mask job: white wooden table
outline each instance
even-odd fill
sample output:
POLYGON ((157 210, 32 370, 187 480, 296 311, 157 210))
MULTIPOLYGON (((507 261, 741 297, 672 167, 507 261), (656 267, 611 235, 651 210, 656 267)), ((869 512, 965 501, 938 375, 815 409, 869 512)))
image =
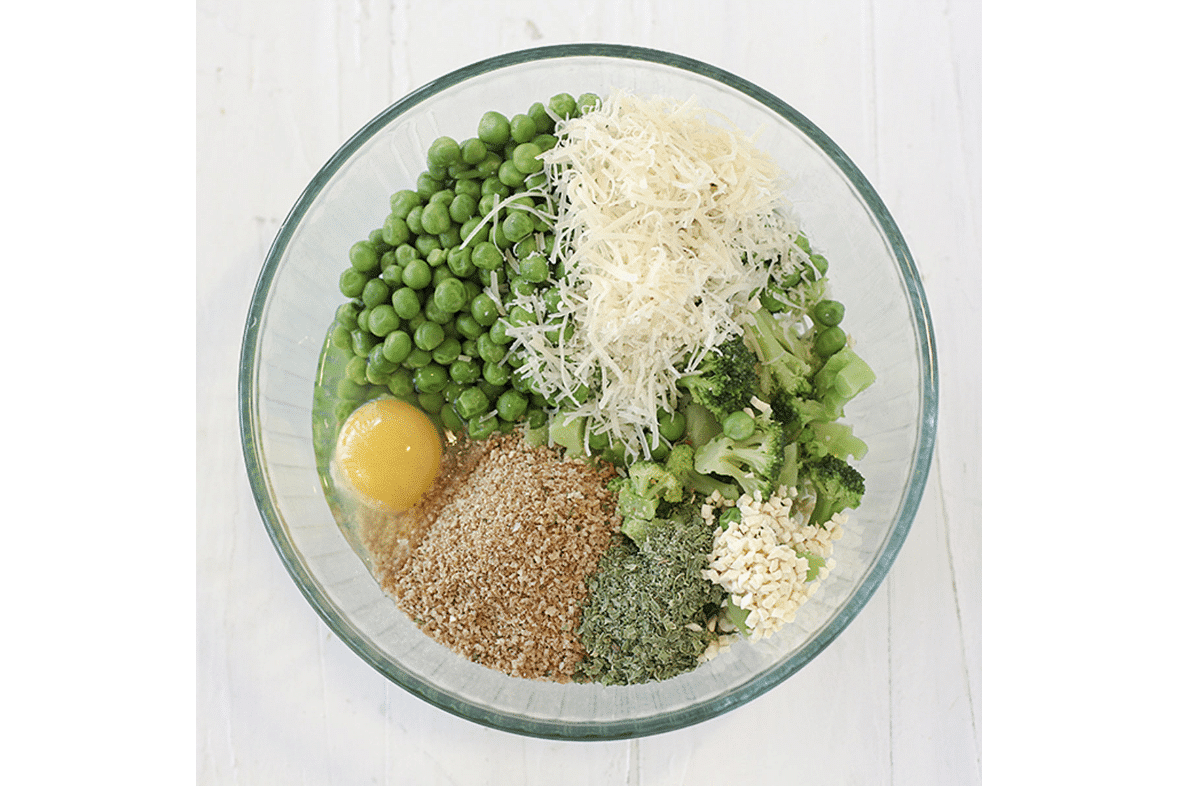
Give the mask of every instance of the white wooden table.
POLYGON ((693 784, 728 782, 836 784, 975 784, 981 781, 981 415, 980 1, 879 3, 871 0, 798 0, 780 3, 685 0, 592 1, 354 0, 198 0, 197 7, 197 769, 199 782, 213 784, 693 784), (272 548, 252 499, 242 461, 236 410, 237 361, 247 305, 268 245, 306 182, 352 133, 394 100, 450 70, 498 53, 545 44, 597 41, 653 47, 714 63, 780 96, 826 131, 864 171, 893 213, 923 274, 939 348, 941 405, 936 455, 923 503, 894 569, 861 614, 831 646, 787 682, 746 706, 691 728, 640 740, 585 744, 544 741, 489 730, 437 710, 385 680, 330 633, 298 591, 272 548))

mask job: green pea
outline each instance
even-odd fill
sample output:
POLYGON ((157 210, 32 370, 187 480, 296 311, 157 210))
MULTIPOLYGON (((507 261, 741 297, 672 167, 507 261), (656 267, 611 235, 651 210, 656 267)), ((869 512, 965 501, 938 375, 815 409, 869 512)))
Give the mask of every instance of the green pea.
POLYGON ((399 368, 399 364, 389 361, 383 353, 383 345, 379 344, 372 348, 367 357, 367 361, 369 368, 380 374, 387 376, 399 368))
POLYGON ((414 392, 412 370, 405 368, 401 368, 389 375, 388 381, 386 384, 390 392, 395 396, 399 398, 403 398, 414 392))
POLYGON ((368 317, 368 330, 380 338, 385 338, 400 326, 400 319, 391 305, 384 303, 373 308, 368 317))
POLYGON ((448 250, 438 248, 430 250, 425 258, 429 267, 434 268, 430 276, 437 277, 437 268, 442 266, 446 259, 448 250))
POLYGON ((553 286, 545 290, 542 296, 542 299, 549 314, 560 310, 563 303, 559 287, 553 286))
POLYGON ((534 226, 531 216, 529 214, 521 212, 516 212, 508 214, 501 224, 505 236, 509 242, 514 243, 519 241, 533 232, 534 226))
POLYGON ((513 160, 509 159, 501 163, 498 173, 498 177, 504 186, 514 189, 522 186, 526 175, 520 171, 515 165, 513 160))
POLYGON ((785 298, 784 293, 774 285, 771 284, 759 294, 759 301, 762 307, 767 311, 771 313, 778 313, 786 309, 787 305, 785 298))
POLYGON ((375 335, 368 331, 359 327, 351 331, 353 352, 358 356, 365 357, 380 340, 375 335))
POLYGON ((452 202, 456 195, 453 189, 446 187, 431 195, 427 204, 439 204, 448 208, 450 203, 452 202))
POLYGON ((390 292, 388 284, 379 278, 373 278, 367 282, 361 294, 361 298, 367 308, 371 308, 389 301, 390 292))
POLYGON ((494 149, 502 148, 511 136, 511 127, 510 122, 505 115, 494 111, 487 111, 479 122, 477 131, 478 139, 482 141, 486 147, 494 149))
POLYGON ((349 266, 340 274, 339 285, 341 293, 348 298, 354 298, 359 297, 368 281, 369 277, 367 274, 349 266))
POLYGON ((346 376, 337 383, 336 392, 338 397, 347 401, 355 403, 367 396, 367 383, 362 384, 358 384, 346 376))
POLYGON ((461 393, 467 387, 450 379, 447 383, 442 392, 445 399, 448 403, 452 403, 461 393))
POLYGON ((474 358, 478 356, 477 345, 477 341, 478 340, 464 337, 462 344, 462 355, 468 358, 474 358))
POLYGON ((843 318, 845 313, 845 307, 840 302, 831 300, 823 300, 814 306, 813 311, 814 319, 821 324, 830 327, 837 326, 843 318))
POLYGON ((447 370, 442 366, 432 362, 427 365, 415 370, 413 378, 415 389, 420 393, 440 393, 450 380, 447 370))
POLYGON ((402 279, 403 271, 402 267, 394 263, 388 266, 381 275, 381 278, 390 286, 390 290, 393 291, 402 285, 402 279))
POLYGON ((662 461, 669 455, 670 447, 665 441, 660 441, 658 445, 654 446, 651 450, 651 458, 655 461, 662 461))
POLYGON ((439 414, 446 403, 440 392, 427 393, 423 392, 418 394, 417 399, 417 403, 418 407, 427 413, 435 415, 439 414))
POLYGON ((463 223, 460 228, 459 235, 461 239, 466 245, 469 248, 478 243, 486 241, 489 237, 490 229, 488 225, 480 225, 480 217, 476 216, 463 223))
MULTIPOLYGON (((524 183, 524 188, 531 190, 544 189, 547 185, 547 176, 543 171, 526 176, 524 183)), ((545 148, 541 147, 542 151, 545 148)))
POLYGON ((432 282, 432 271, 428 263, 424 259, 418 258, 408 263, 404 268, 402 272, 402 282, 404 286, 413 290, 419 290, 424 288, 432 282))
POLYGON ((410 369, 418 369, 430 364, 432 361, 432 353, 415 346, 406 358, 402 363, 403 366, 410 369))
POLYGON ((429 172, 423 172, 418 178, 416 183, 418 195, 423 201, 427 201, 431 195, 444 188, 444 181, 439 177, 435 177, 429 172))
POLYGON ((416 238, 414 245, 422 257, 428 257, 431 251, 441 248, 441 244, 437 237, 425 234, 416 238))
POLYGON ((480 138, 471 138, 462 142, 460 146, 460 155, 463 162, 470 165, 475 165, 479 163, 486 157, 487 151, 486 145, 480 138))
POLYGON ((566 119, 576 116, 577 111, 576 100, 571 94, 565 93, 560 93, 551 98, 548 105, 549 112, 559 118, 566 119))
POLYGON ((404 219, 408 229, 414 236, 422 234, 424 230, 421 219, 426 205, 418 205, 410 210, 409 214, 404 219))
POLYGON ((548 114, 542 102, 537 102, 532 104, 527 111, 527 114, 534 122, 537 134, 547 134, 555 128, 553 120, 548 114))
POLYGON ((839 326, 827 327, 816 335, 813 346, 816 354, 820 357, 826 358, 835 354, 846 345, 846 334, 839 326))
POLYGON ((431 202, 423 208, 421 219, 422 228, 425 232, 433 235, 437 235, 449 228, 451 224, 451 220, 448 205, 438 202, 431 202))
POLYGON ((448 268, 438 268, 452 276, 436 284, 433 296, 434 301, 439 309, 449 314, 455 314, 461 310, 466 301, 466 288, 459 279, 453 277, 448 268))
POLYGON ((512 298, 517 298, 528 297, 535 293, 536 289, 536 284, 526 279, 518 273, 515 277, 510 279, 510 290, 512 298))
POLYGON ((406 359, 413 348, 413 341, 409 334, 402 330, 395 330, 386 336, 382 345, 382 350, 388 360, 394 363, 401 363, 406 359))
POLYGON ((391 214, 387 217, 382 230, 382 235, 385 242, 391 247, 395 247, 408 241, 410 233, 409 228, 405 220, 395 215, 391 214))
POLYGON ((439 346, 433 351, 432 356, 435 363, 444 366, 448 366, 456 360, 461 353, 462 345, 458 338, 451 336, 447 336, 439 346))
POLYGON ((498 417, 505 421, 514 422, 520 420, 526 412, 528 404, 528 399, 516 390, 512 389, 506 391, 497 398, 496 407, 498 417))
POLYGON ((468 385, 473 383, 479 378, 480 372, 479 365, 472 360, 459 358, 454 361, 449 367, 449 374, 452 380, 459 384, 468 385))
POLYGON ((501 200, 497 194, 491 193, 484 193, 480 198, 478 202, 478 211, 481 217, 485 217, 491 214, 497 207, 501 200))
POLYGON ((467 388, 453 401, 456 412, 464 419, 469 420, 487 411, 489 406, 488 396, 477 386, 467 388))
POLYGON ((358 385, 364 385, 368 384, 367 374, 367 364, 366 355, 360 354, 355 354, 348 362, 345 366, 344 373, 345 377, 358 385))
POLYGON ((398 316, 405 320, 409 320, 418 315, 421 309, 421 303, 415 290, 407 286, 404 286, 392 293, 391 303, 398 316))
POLYGON ((519 266, 520 268, 519 275, 528 282, 539 283, 546 281, 549 277, 550 271, 547 259, 537 253, 535 253, 520 260, 519 266))
POLYGON ((460 226, 453 223, 450 227, 437 235, 438 242, 441 248, 447 250, 459 246, 462 241, 460 233, 460 226))
POLYGON ((506 344, 511 343, 513 339, 508 335, 507 330, 509 325, 506 317, 499 317, 488 329, 491 340, 501 344, 506 344))
POLYGON ((450 219, 455 222, 461 224, 470 219, 475 215, 478 207, 478 202, 472 195, 467 194, 456 195, 452 202, 450 202, 448 209, 450 219))
POLYGON ((673 412, 660 412, 658 416, 658 425, 660 436, 668 442, 673 443, 683 438, 686 430, 686 419, 683 413, 676 410, 673 412))
POLYGON ((414 344, 419 348, 428 352, 431 352, 441 344, 445 338, 444 331, 440 324, 430 321, 426 321, 417 328, 414 333, 414 344))
POLYGON ((368 240, 356 242, 350 249, 349 256, 352 267, 361 272, 369 272, 378 268, 379 264, 379 257, 373 244, 368 240))
POLYGON ((476 167, 478 176, 485 179, 495 175, 499 166, 502 162, 502 158, 496 153, 489 151, 486 157, 476 167))
POLYGON ((425 316, 427 320, 438 325, 445 332, 443 325, 453 320, 453 314, 442 310, 438 305, 435 297, 435 293, 431 292, 427 298, 422 312, 425 316))
POLYGON ((456 182, 453 187, 456 196, 466 195, 473 197, 477 200, 481 193, 481 179, 464 179, 456 182))
POLYGON ((596 110, 600 108, 602 102, 599 96, 593 93, 583 93, 577 100, 577 108, 578 114, 583 114, 587 112, 596 110))
POLYGON ((485 439, 500 429, 500 422, 497 417, 488 413, 471 420, 467 423, 467 430, 468 434, 472 439, 479 440, 485 439))
POLYGON ((816 278, 820 278, 826 276, 826 272, 829 268, 830 264, 820 253, 811 253, 809 265, 802 265, 802 277, 811 282, 816 278))
POLYGON ((347 302, 338 307, 335 318, 338 323, 349 330, 357 326, 357 316, 360 310, 356 303, 351 302, 347 302))
POLYGON ((452 432, 459 433, 465 430, 465 424, 457 414, 452 403, 446 403, 441 409, 439 414, 444 428, 452 432))
POLYGON ((556 147, 559 141, 556 137, 551 134, 543 133, 536 136, 532 141, 539 149, 541 153, 546 152, 556 147))
POLYGON ((742 411, 736 411, 728 415, 722 422, 723 433, 728 438, 739 441, 749 439, 755 432, 755 422, 752 416, 742 411))
POLYGON ((352 341, 350 329, 343 324, 335 323, 331 329, 330 336, 331 344, 338 349, 343 350, 351 350, 352 346, 352 341))
POLYGON ((503 253, 492 242, 484 241, 477 244, 474 248, 472 254, 472 261, 476 267, 485 270, 492 270, 497 268, 503 264, 504 260, 503 253))
POLYGON ((492 341, 489 333, 484 332, 476 338, 477 352, 479 357, 487 362, 497 363, 503 360, 508 352, 505 346, 492 341))
POLYGON ((452 248, 448 250, 447 259, 447 266, 455 276, 465 279, 473 273, 475 268, 472 258, 472 249, 468 246, 464 248, 452 248))
POLYGON ((537 133, 537 123, 529 114, 516 114, 510 121, 510 134, 511 138, 515 143, 520 144, 529 142, 534 138, 537 133))
POLYGON ((454 323, 458 333, 468 339, 476 339, 485 332, 484 328, 470 313, 460 313, 455 318, 454 323))
POLYGON ((538 324, 537 316, 531 311, 519 305, 514 305, 509 309, 508 316, 508 321, 509 325, 516 326, 527 324, 538 324))
POLYGON ((538 408, 530 407, 527 411, 525 417, 527 423, 529 427, 536 429, 542 428, 548 424, 548 414, 543 408, 538 408))
POLYGON ((427 153, 427 161, 431 166, 438 165, 445 167, 462 160, 460 146, 455 140, 447 136, 441 136, 432 143, 427 153))
POLYGON ((400 219, 404 220, 412 209, 422 204, 422 197, 415 191, 406 189, 394 193, 390 198, 390 206, 392 214, 400 219))

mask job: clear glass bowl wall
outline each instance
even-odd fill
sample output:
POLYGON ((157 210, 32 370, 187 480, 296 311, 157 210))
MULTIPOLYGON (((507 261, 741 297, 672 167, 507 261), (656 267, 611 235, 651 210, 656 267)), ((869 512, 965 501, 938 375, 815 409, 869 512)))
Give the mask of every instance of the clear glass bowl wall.
POLYGON ((305 595, 336 634, 381 673, 420 697, 472 721, 524 734, 571 739, 616 738, 665 731, 707 719, 745 702, 785 679, 821 651, 852 619, 882 580, 907 532, 927 475, 936 413, 935 355, 922 292, 905 244, 873 190, 833 143, 787 105, 729 74, 665 54, 605 47, 549 48, 478 64, 424 87, 381 114, 349 141, 312 181, 280 231, 261 274, 246 330, 241 367, 242 432, 248 469, 261 512, 280 555, 305 595), (442 133, 460 140, 474 135, 480 116, 490 108, 512 115, 558 92, 604 94, 613 88, 698 102, 725 115, 775 157, 790 176, 787 195, 815 247, 829 258, 833 295, 846 304, 845 328, 879 380, 848 407, 848 419, 871 449, 859 466, 870 490, 835 551, 836 568, 790 626, 753 646, 743 642, 695 671, 665 682, 625 687, 548 683, 514 679, 464 660, 421 633, 382 591, 342 534, 323 496, 312 448, 311 408, 316 366, 326 331, 342 298, 337 285, 351 245, 384 222, 391 192, 414 185, 430 143, 442 133))

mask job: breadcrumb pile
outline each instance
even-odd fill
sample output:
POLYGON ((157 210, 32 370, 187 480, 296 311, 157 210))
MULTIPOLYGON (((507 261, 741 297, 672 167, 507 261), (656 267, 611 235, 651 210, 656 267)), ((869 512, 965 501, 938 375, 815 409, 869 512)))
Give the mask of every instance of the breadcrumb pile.
MULTIPOLYGON (((764 501, 760 494, 742 496, 735 502, 742 516, 725 528, 717 527, 704 576, 730 593, 736 606, 749 612, 746 622, 750 642, 777 632, 786 624, 794 621, 797 610, 812 595, 834 566, 834 542, 841 539, 847 518, 845 513, 836 514, 829 523, 829 528, 807 524, 812 501, 799 498, 797 489, 784 487, 764 501), (806 582, 809 566, 806 551, 826 560, 814 581, 806 582)), ((719 512, 733 504, 715 494, 701 510, 706 521, 715 521, 719 512)))

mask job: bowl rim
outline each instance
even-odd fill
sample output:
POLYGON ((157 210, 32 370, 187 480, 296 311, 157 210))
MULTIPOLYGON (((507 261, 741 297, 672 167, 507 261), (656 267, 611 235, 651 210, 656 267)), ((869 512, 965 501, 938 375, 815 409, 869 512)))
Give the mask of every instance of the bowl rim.
POLYGON ((240 355, 238 390, 240 434, 247 474, 262 520, 281 560, 306 599, 332 631, 361 658, 392 682, 440 709, 482 725, 527 736, 565 740, 613 740, 664 733, 709 720, 746 703, 772 689, 806 665, 840 635, 871 598, 890 569, 910 529, 929 476, 937 422, 939 390, 937 360, 930 311, 914 260, 894 219, 862 172, 830 137, 786 102, 739 76, 696 59, 656 49, 604 43, 550 45, 519 50, 479 60, 426 83, 390 105, 362 127, 335 152, 308 183, 283 222, 265 258, 249 306, 240 355), (649 62, 694 73, 741 92, 782 117, 809 138, 836 164, 872 213, 891 247, 904 280, 918 346, 921 383, 915 457, 893 530, 874 565, 844 607, 787 660, 753 680, 700 704, 637 719, 606 722, 569 722, 542 720, 494 710, 459 699, 400 668, 369 645, 366 637, 341 613, 300 559, 268 491, 266 471, 261 461, 254 388, 260 325, 277 266, 306 210, 346 160, 378 131, 412 107, 452 86, 486 73, 540 60, 595 57, 649 62))

